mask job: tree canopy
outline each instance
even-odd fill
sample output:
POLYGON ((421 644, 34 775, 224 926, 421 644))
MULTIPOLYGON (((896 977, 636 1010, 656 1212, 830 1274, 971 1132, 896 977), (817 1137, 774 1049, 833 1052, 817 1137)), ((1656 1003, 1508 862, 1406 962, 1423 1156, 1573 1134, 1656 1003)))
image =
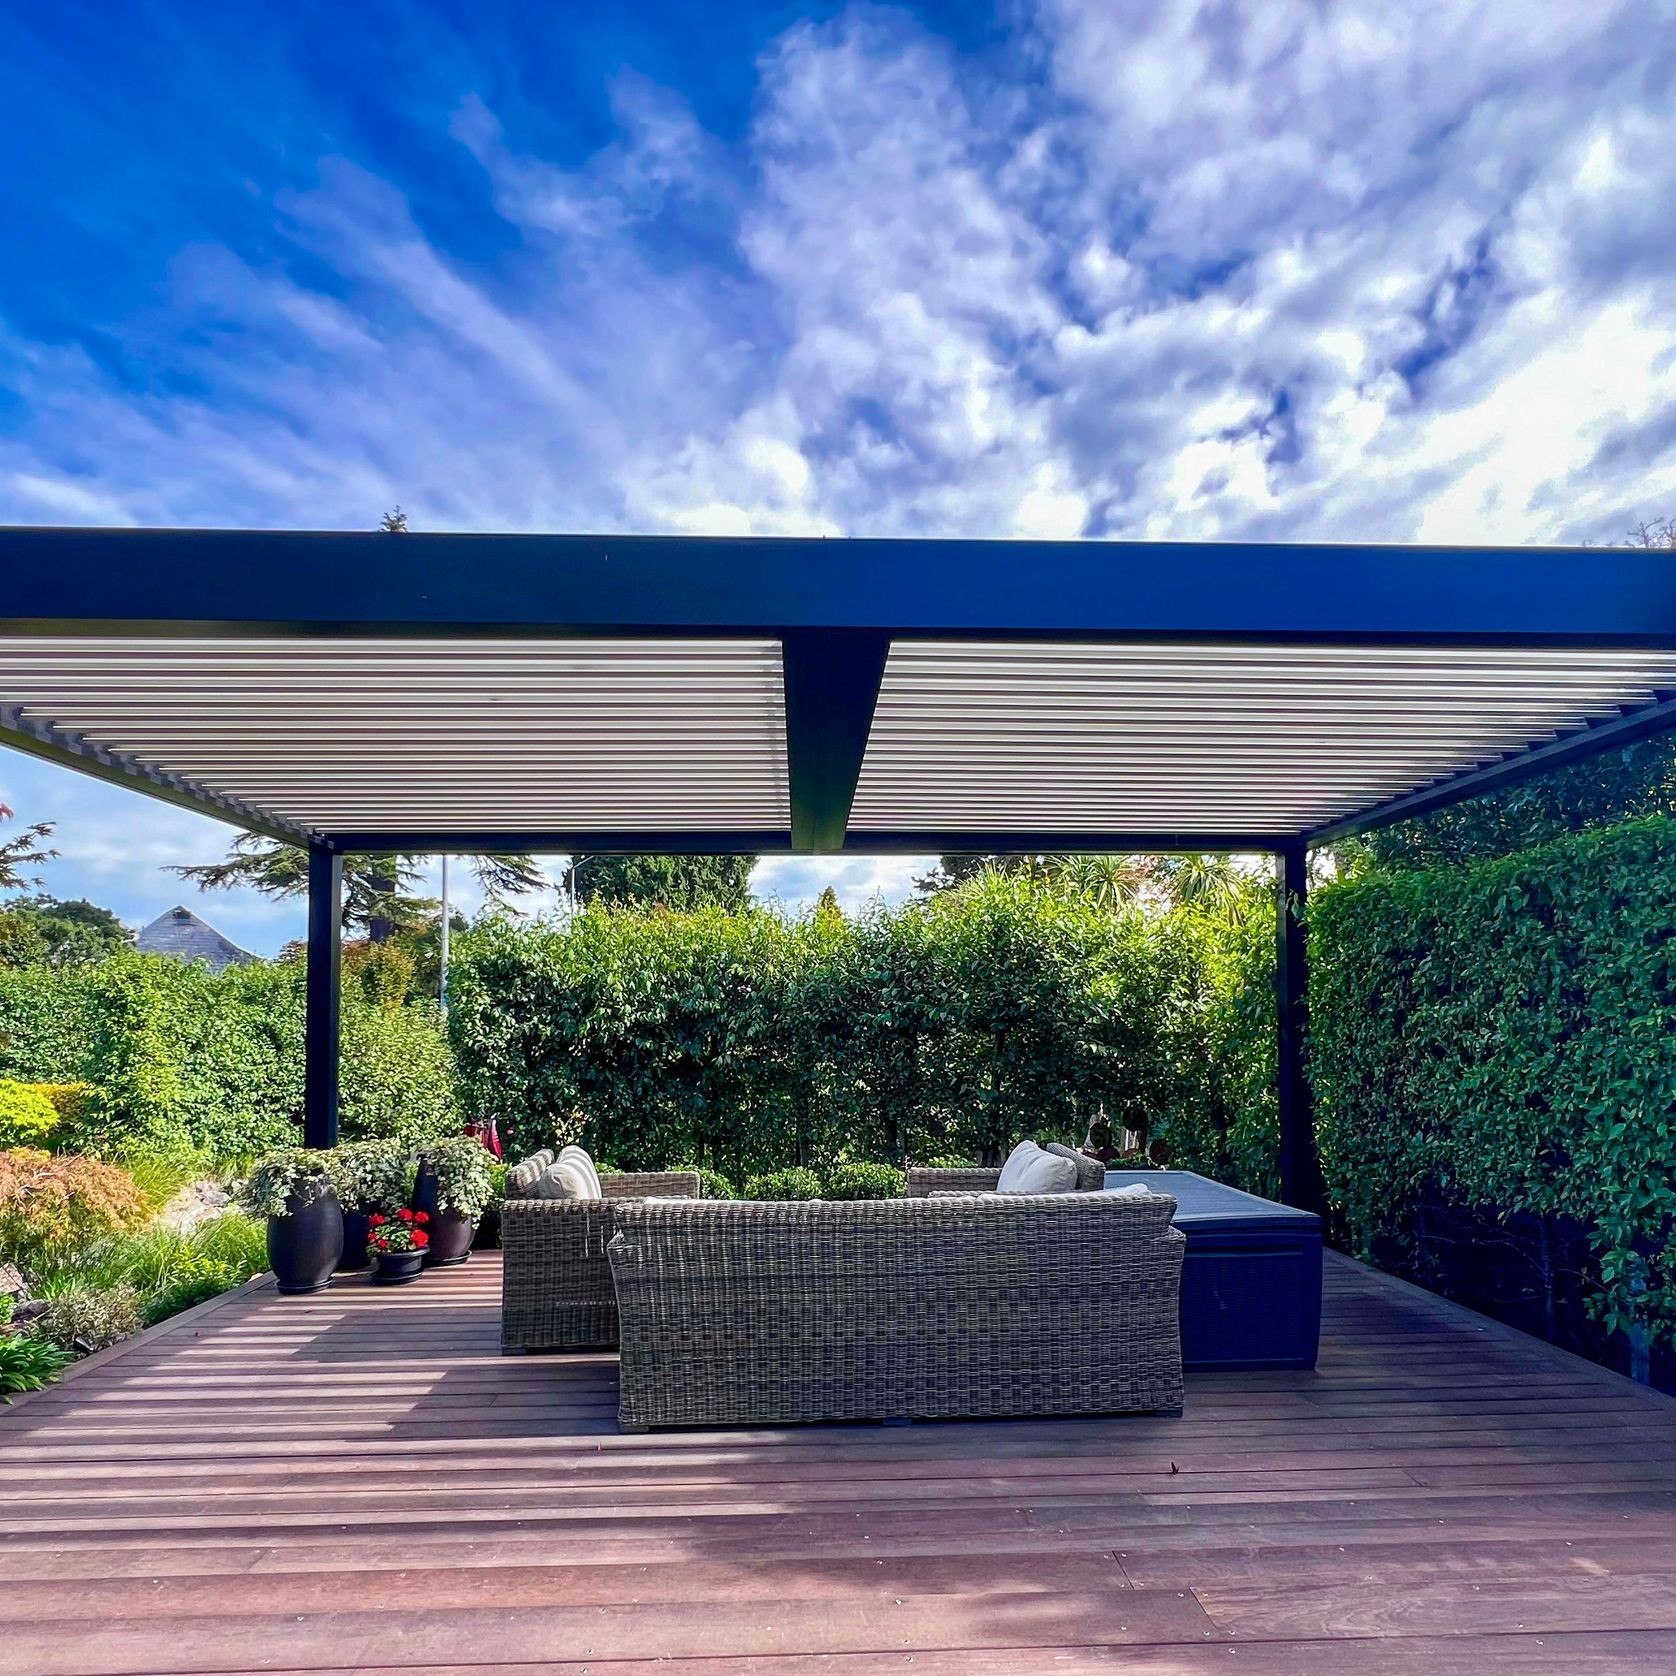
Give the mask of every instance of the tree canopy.
MULTIPOLYGON (((344 857, 343 928, 363 930, 379 940, 395 932, 417 931, 438 914, 439 902, 415 890, 420 876, 415 857, 406 854, 360 855, 344 857)), ((246 832, 237 838, 221 862, 174 866, 171 870, 208 890, 247 887, 272 896, 305 896, 308 886, 308 858, 305 849, 246 832)), ((523 854, 468 857, 475 877, 491 903, 498 906, 543 887, 548 882, 537 861, 523 854)))
POLYGON ((755 858, 748 856, 696 856, 591 854, 574 855, 563 877, 566 888, 579 904, 659 906, 686 913, 709 907, 736 913, 746 907, 749 897, 749 881, 755 858))

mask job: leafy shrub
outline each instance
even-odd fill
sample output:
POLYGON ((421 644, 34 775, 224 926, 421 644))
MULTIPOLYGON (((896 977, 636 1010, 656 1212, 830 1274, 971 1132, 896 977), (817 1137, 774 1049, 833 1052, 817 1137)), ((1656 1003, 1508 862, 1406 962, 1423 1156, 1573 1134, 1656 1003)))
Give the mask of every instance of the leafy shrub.
POLYGON ((822 1184, 818 1175, 811 1169, 804 1167, 793 1167, 786 1169, 753 1176, 747 1179, 744 1188, 744 1199, 760 1201, 806 1201, 822 1198, 822 1184))
POLYGON ((35 1086, 0 1078, 0 1147, 45 1147, 62 1122, 58 1109, 35 1086))
POLYGON ((691 1163, 673 1166, 678 1169, 693 1171, 699 1176, 700 1196, 705 1199, 729 1201, 739 1197, 735 1185, 727 1176, 718 1171, 691 1163))
POLYGON ((10 1401, 11 1394, 38 1390, 54 1379, 74 1359, 73 1355, 42 1338, 32 1335, 0 1335, 0 1400, 10 1401))
POLYGON ((53 1155, 34 1149, 20 1148, 0 1151, 0 1249, 26 1266, 50 1261, 67 1247, 86 1246, 137 1225, 146 1215, 146 1205, 131 1176, 120 1168, 78 1155, 53 1155))
POLYGON ((47 1300, 47 1308, 34 1325, 40 1336, 61 1349, 86 1354, 109 1346, 139 1331, 145 1323, 138 1290, 130 1284, 123 1282, 107 1286, 78 1284, 57 1292, 47 1300))
POLYGON ((399 1140, 373 1140, 344 1144, 331 1153, 336 1191, 345 1210, 354 1212, 389 1211, 406 1202, 413 1175, 410 1153, 399 1140))
POLYGON ((284 1217, 314 1202, 335 1185, 336 1175, 335 1157, 333 1151, 287 1148, 267 1154, 257 1161, 241 1191, 241 1201, 250 1214, 260 1217, 284 1217))
POLYGON ((1062 1132, 1081 1138, 1097 1109, 1149 1139, 1167 1138, 1184 1163, 1231 1160, 1243 1175, 1263 1170, 1261 1131, 1274 1109, 1261 1098, 1261 1072, 1272 1074, 1272 1049, 1250 1028, 1259 1017, 1274 1032, 1272 892, 1257 890, 1269 920, 1244 933, 1239 960, 1221 958, 1208 912, 1111 912, 1077 893, 1006 875, 852 920, 826 913, 791 923, 766 912, 641 913, 592 907, 565 925, 489 923, 460 937, 452 970, 449 1020, 466 1108, 503 1112, 511 1153, 527 1152, 551 1136, 578 1138, 625 1169, 655 1169, 683 1157, 738 1179, 799 1163, 824 1166, 847 1154, 886 1160, 953 1154, 997 1161, 1023 1133, 1062 1132))
POLYGON ((439 1209, 457 1211, 475 1221, 482 1217, 493 1197, 492 1178, 493 1158, 483 1146, 472 1137, 458 1136, 428 1143, 421 1155, 421 1165, 429 1163, 437 1178, 437 1203, 439 1209))
POLYGON ((439 1010, 430 1002, 404 1006, 368 1005, 344 1010, 340 1094, 340 1129, 345 1140, 389 1138, 413 1149, 441 1137, 457 1134, 461 1119, 455 1091, 453 1056, 443 1031, 439 1010))
POLYGON ((834 1200, 873 1200, 902 1198, 905 1192, 905 1173, 893 1165, 850 1161, 836 1166, 827 1174, 823 1197, 834 1200))
MULTIPOLYGON (((185 1165, 214 1159, 246 1159, 297 1140, 301 1124, 304 1004, 301 967, 294 963, 236 965, 219 974, 161 957, 126 953, 83 968, 0 970, 0 1075, 30 1081, 80 1082, 85 1090, 66 1131, 79 1149, 114 1158, 171 1158, 185 1165)), ((390 1007, 370 1000, 356 983, 344 995, 340 1098, 345 1139, 391 1136, 412 1143, 458 1128, 452 1061, 435 1004, 390 1007)))
POLYGON ((1609 1328, 1676 1332, 1676 822, 1656 818, 1581 834, 1523 854, 1409 873, 1365 875, 1315 892, 1310 911, 1312 1069, 1322 1158, 1331 1199, 1361 1249, 1387 1254, 1414 1248, 1428 1202, 1535 1218, 1540 1232, 1562 1219, 1590 1229, 1596 1258, 1596 1306, 1609 1328))
POLYGON ((64 1126, 72 1129, 81 1122, 89 1108, 94 1091, 89 1083, 77 1081, 64 1082, 44 1082, 33 1084, 34 1090, 51 1103, 64 1126))

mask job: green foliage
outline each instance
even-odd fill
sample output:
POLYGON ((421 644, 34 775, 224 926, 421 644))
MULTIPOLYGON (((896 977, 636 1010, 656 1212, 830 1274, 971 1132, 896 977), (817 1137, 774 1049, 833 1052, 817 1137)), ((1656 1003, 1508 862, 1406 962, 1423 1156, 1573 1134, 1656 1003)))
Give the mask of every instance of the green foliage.
POLYGON ((25 1147, 45 1148, 60 1124, 60 1115, 56 1107, 33 1086, 0 1078, 0 1148, 25 1147))
POLYGON ((1500 790, 1494 790, 1426 816, 1372 832, 1346 848, 1352 863, 1365 858, 1382 869, 1428 867, 1496 857, 1555 841, 1563 836, 1652 815, 1676 817, 1676 735, 1665 734, 1591 757, 1500 790))
POLYGON ((563 881, 579 903, 617 906, 660 907, 684 913, 712 907, 736 913, 745 909, 754 857, 745 856, 626 855, 593 853, 574 856, 563 881))
POLYGON ((846 1162, 833 1167, 827 1174, 822 1197, 833 1200, 862 1200, 899 1199, 905 1194, 905 1172, 893 1165, 861 1162, 846 1162))
POLYGON ((728 1201, 738 1198, 737 1188, 732 1180, 721 1172, 691 1163, 686 1163, 673 1168, 697 1171, 700 1183, 700 1196, 705 1199, 728 1201))
MULTIPOLYGON (((207 1158, 242 1159, 296 1140, 300 1128, 303 1043, 303 968, 297 963, 240 965, 219 974, 156 956, 124 954, 90 967, 68 970, 0 971, 0 1074, 27 1081, 86 1082, 89 1093, 67 1131, 73 1143, 99 1155, 198 1164, 207 1158)), ((390 1135, 412 1145, 458 1127, 451 1058, 434 1003, 392 1007, 368 1001, 357 984, 344 995, 341 1076, 342 1131, 349 1140, 390 1135)))
POLYGON ((39 1390, 56 1378, 65 1366, 75 1359, 73 1355, 42 1338, 31 1335, 0 1335, 0 1400, 10 1401, 11 1394, 39 1390))
POLYGON ((428 1142, 421 1155, 421 1166, 428 1163, 436 1175, 438 1209, 459 1211, 475 1221, 481 1217, 493 1198, 493 1157, 476 1139, 465 1135, 428 1142))
POLYGON ((1079 1141, 1098 1110, 1148 1137, 1163 1137, 1188 1165, 1229 1164, 1257 1187, 1272 1164, 1272 1123, 1273 1009, 1272 892, 1260 885, 1237 924, 1200 907, 1111 913, 1082 892, 1023 875, 985 875, 965 888, 850 920, 826 911, 792 923, 767 912, 678 914, 591 907, 566 925, 485 923, 458 942, 449 1019, 466 1109, 497 1112, 510 1154, 576 1138, 621 1169, 657 1169, 684 1158, 737 1179, 792 1165, 955 1154, 997 1161, 1023 1133, 1063 1133, 1079 1141))
POLYGON ((129 948, 133 935, 115 914, 85 899, 62 901, 45 894, 15 898, 0 908, 0 965, 20 966, 31 965, 68 966, 88 964, 129 948))
POLYGON ((1594 1231, 1599 1313, 1615 1329, 1642 1324, 1669 1338, 1676 1329, 1676 822, 1656 817, 1568 838, 1523 854, 1432 870, 1362 877, 1317 891, 1310 911, 1312 1060, 1321 1148, 1330 1194, 1360 1244, 1412 1241, 1426 1200, 1578 1221, 1594 1231))
POLYGON ((241 1191, 241 1201, 250 1214, 259 1217, 286 1217, 314 1202, 335 1185, 337 1165, 334 1151, 286 1148, 265 1155, 256 1162, 241 1191))
POLYGON ((142 1322, 148 1326, 242 1283, 267 1268, 264 1226, 237 1212, 226 1212, 185 1233, 160 1226, 59 1251, 55 1261, 32 1270, 32 1283, 45 1298, 67 1293, 127 1288, 135 1294, 142 1322))
POLYGON ((63 1350, 87 1354, 107 1347, 138 1331, 145 1323, 138 1289, 123 1281, 112 1285, 76 1284, 57 1292, 47 1300, 47 1310, 34 1325, 41 1338, 63 1350))
POLYGON ((402 942, 392 939, 382 942, 362 941, 345 947, 342 957, 342 982, 345 988, 356 987, 371 1005, 387 1008, 400 1007, 413 993, 416 968, 415 957, 402 942))
POLYGON ((822 1181, 813 1169, 795 1166, 787 1169, 751 1176, 745 1183, 743 1197, 748 1200, 763 1201, 808 1201, 822 1198, 822 1181))
POLYGON ((390 1211, 407 1202, 413 1175, 412 1160, 407 1146, 399 1140, 382 1139, 343 1144, 331 1153, 334 1184, 344 1211, 355 1212, 390 1211))
POLYGON ((368 1005, 345 1009, 342 1022, 342 1060, 340 1074, 340 1128, 345 1139, 392 1138, 412 1149, 459 1130, 460 1124, 453 1059, 444 1031, 440 1011, 434 1002, 417 1002, 404 1006, 368 1005))

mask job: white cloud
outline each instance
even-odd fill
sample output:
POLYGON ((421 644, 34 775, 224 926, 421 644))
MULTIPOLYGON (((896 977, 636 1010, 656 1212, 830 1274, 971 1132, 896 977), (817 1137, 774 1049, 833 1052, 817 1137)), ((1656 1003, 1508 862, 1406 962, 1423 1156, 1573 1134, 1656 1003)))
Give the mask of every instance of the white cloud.
MULTIPOLYGON (((906 13, 863 5, 790 28, 763 53, 751 123, 728 140, 707 132, 679 93, 624 72, 612 89, 616 131, 589 156, 542 157, 526 123, 476 97, 455 107, 450 130, 504 239, 439 238, 425 180, 379 179, 321 117, 317 185, 281 198, 272 236, 247 249, 187 230, 168 284, 93 345, 33 341, 0 322, 0 373, 19 417, 0 437, 0 520, 368 526, 399 500, 419 528, 1499 541, 1610 539, 1676 503, 1676 296, 1668 282, 1668 231, 1676 189, 1676 84, 1650 71, 1647 49, 1670 25, 1669 0, 1616 0, 1533 15, 1524 0, 1230 4, 1177 0, 1150 7, 1044 0, 1015 12, 1003 50, 965 56, 906 13)), ((802 902, 829 876, 853 895, 901 889, 910 864, 765 862, 762 876, 802 902)))

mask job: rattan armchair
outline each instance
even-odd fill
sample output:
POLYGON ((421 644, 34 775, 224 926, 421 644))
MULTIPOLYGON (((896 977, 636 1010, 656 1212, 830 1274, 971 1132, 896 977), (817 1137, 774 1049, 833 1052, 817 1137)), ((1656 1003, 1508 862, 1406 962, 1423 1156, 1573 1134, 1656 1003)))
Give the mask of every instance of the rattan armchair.
POLYGON ((620 1422, 626 1431, 658 1426, 771 1425, 802 1421, 1041 1415, 1179 1410, 1183 1397, 1178 1308, 1184 1237, 1171 1226, 1174 1199, 1075 1194, 795 1203, 644 1203, 621 1206, 609 1251, 621 1317, 620 1422))
POLYGON ((698 1199, 701 1185, 696 1171, 608 1173, 601 1178, 602 1199, 590 1201, 512 1197, 504 1201, 501 1212, 502 1276, 502 1352, 563 1350, 613 1346, 618 1339, 618 1310, 606 1249, 614 1233, 619 1207, 647 1196, 698 1199))

